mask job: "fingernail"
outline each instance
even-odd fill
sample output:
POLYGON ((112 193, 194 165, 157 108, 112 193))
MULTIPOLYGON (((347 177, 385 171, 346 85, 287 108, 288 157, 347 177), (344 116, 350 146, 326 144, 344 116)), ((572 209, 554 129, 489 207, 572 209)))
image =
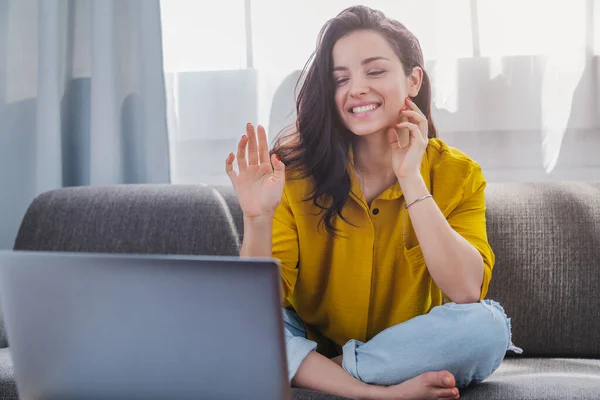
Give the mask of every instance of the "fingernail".
POLYGON ((445 385, 449 385, 451 382, 450 378, 449 377, 445 377, 443 380, 443 382, 445 385))
POLYGON ((407 96, 406 99, 409 103, 410 102, 413 100, 409 99, 411 98, 407 96))
POLYGON ((250 126, 252 124, 249 122, 248 121, 247 126, 250 126))
POLYGON ((244 134, 242 137, 242 139, 246 139, 247 136, 244 134))
POLYGON ((279 161, 281 161, 279 156, 276 154, 275 153, 275 158, 279 161))
POLYGON ((229 158, 233 156, 233 153, 231 152, 228 157, 229 158))

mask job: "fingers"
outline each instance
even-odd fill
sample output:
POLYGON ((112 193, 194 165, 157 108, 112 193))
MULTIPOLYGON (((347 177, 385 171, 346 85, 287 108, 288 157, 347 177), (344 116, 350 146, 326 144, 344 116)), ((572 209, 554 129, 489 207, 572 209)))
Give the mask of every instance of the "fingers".
POLYGON ((409 109, 418 113, 425 117, 425 116, 415 103, 408 97, 407 97, 405 102, 409 109))
POLYGON ((413 139, 421 140, 426 142, 426 139, 421 132, 419 126, 410 122, 402 122, 397 124, 397 129, 403 128, 407 128, 410 132, 410 137, 413 139))
POLYGON ((406 118, 411 118, 416 122, 418 123, 427 122, 427 120, 424 115, 416 111, 406 110, 401 110, 402 115, 408 117, 406 118))
MULTIPOLYGON (((428 141, 428 122, 425 116, 418 112, 414 111, 406 110, 402 110, 400 115, 406 116, 408 121, 409 118, 414 122, 416 122, 424 139, 428 141)), ((405 121, 400 121, 403 122, 405 121)))
MULTIPOLYGON (((404 148, 410 144, 410 133, 409 129, 405 128, 398 128, 397 131, 399 146, 400 148, 404 148)), ((400 123, 408 122, 408 117, 403 115, 402 115, 400 119, 400 123)))
POLYGON ((401 111, 401 115, 405 115, 407 116, 419 125, 422 135, 427 142, 428 138, 428 122, 427 118, 414 102, 408 97, 407 97, 405 102, 407 106, 407 109, 401 111))
POLYGON ((410 132, 407 128, 403 128, 399 129, 389 128, 387 134, 388 132, 388 141, 392 148, 392 149, 396 149, 400 148, 401 149, 410 146, 410 132))
POLYGON ((420 131, 419 126, 410 122, 399 122, 401 123, 397 123, 396 126, 398 129, 403 128, 407 128, 411 133, 415 131, 420 131))
POLYGON ((398 137, 396 130, 393 128, 389 128, 387 132, 388 134, 388 141, 392 149, 396 149, 400 148, 399 144, 398 137))
MULTIPOLYGON (((259 158, 261 163, 269 163, 269 153, 266 133, 263 126, 258 125, 258 134, 251 123, 246 124, 246 134, 242 136, 238 144, 237 151, 237 161, 239 173, 247 169, 248 165, 255 166, 259 164, 259 158), (246 147, 248 150, 246 156, 246 147)), ((229 176, 229 163, 233 164, 235 158, 232 154, 227 158, 226 171, 229 176)), ((231 169, 235 175, 233 169, 233 165, 231 165, 231 169)))
POLYGON ((234 154, 230 153, 226 159, 226 168, 225 166, 226 173, 232 182, 233 184, 233 181, 236 177, 237 175, 233 167, 233 162, 235 158, 234 154))
POLYGON ((274 171, 273 170, 274 178, 277 180, 281 182, 285 182, 285 165, 276 154, 273 154, 270 158, 274 171))
POLYGON ((248 140, 248 165, 258 165, 258 148, 256 134, 254 127, 250 122, 246 126, 246 133, 248 140))
POLYGON ((260 164, 269 162, 270 157, 269 154, 267 138, 266 132, 263 126, 258 125, 258 151, 260 162, 260 164))
POLYGON ((247 163, 246 156, 246 144, 248 143, 248 139, 247 135, 243 135, 238 144, 237 153, 237 159, 238 169, 240 172, 246 169, 248 165, 247 163))

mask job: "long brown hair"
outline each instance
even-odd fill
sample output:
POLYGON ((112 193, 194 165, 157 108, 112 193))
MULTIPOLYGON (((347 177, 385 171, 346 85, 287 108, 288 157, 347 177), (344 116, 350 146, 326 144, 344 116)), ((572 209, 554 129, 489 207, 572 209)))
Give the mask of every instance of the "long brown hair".
POLYGON ((335 85, 333 78, 333 62, 332 49, 339 39, 357 30, 371 30, 379 33, 385 37, 402 63, 406 76, 410 75, 415 66, 423 69, 423 79, 419 94, 411 99, 427 117, 429 129, 428 138, 437 138, 437 131, 431 117, 431 90, 429 77, 425 71, 422 51, 418 40, 403 24, 386 16, 380 11, 364 6, 354 6, 344 10, 324 25, 319 33, 316 49, 307 62, 298 83, 303 82, 296 101, 297 120, 295 125, 281 132, 276 139, 272 152, 278 155, 286 165, 287 171, 298 172, 297 177, 313 177, 314 187, 309 199, 324 212, 321 219, 328 233, 335 235, 336 231, 331 221, 334 216, 338 216, 344 221, 349 222, 342 216, 342 210, 349 196, 351 185, 350 177, 347 168, 353 135, 343 124, 336 108, 334 99, 335 85))

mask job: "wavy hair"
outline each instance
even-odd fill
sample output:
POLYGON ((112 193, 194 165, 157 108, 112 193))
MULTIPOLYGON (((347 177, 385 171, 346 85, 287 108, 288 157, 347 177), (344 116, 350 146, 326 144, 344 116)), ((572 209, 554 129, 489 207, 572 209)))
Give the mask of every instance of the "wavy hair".
POLYGON ((314 189, 306 200, 310 201, 321 210, 321 221, 329 234, 336 236, 336 231, 331 220, 336 216, 349 223, 341 213, 350 193, 351 183, 348 167, 350 150, 354 134, 347 129, 341 120, 335 104, 335 83, 333 77, 333 60, 332 51, 335 44, 339 39, 355 31, 362 30, 371 30, 379 33, 387 40, 402 63, 406 76, 410 75, 415 66, 423 69, 423 79, 419 94, 411 99, 427 117, 429 129, 428 138, 437 138, 437 131, 431 117, 431 92, 430 81, 425 71, 422 51, 418 40, 403 24, 386 16, 380 11, 364 6, 354 6, 344 10, 325 24, 319 34, 316 48, 304 67, 296 87, 302 83, 296 102, 297 122, 280 133, 275 140, 274 146, 271 152, 277 154, 286 165, 286 169, 301 178, 312 177, 314 184, 314 189))

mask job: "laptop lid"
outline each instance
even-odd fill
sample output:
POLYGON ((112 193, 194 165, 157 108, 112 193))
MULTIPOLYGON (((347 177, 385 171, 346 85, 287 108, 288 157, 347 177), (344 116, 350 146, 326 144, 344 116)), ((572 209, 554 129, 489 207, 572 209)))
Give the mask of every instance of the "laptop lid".
POLYGON ((253 260, 228 257, 92 254, 88 253, 18 252, 0 253, 0 296, 19 395, 22 400, 43 399, 221 399, 244 398, 280 399, 289 397, 280 295, 279 265, 273 260, 253 260))

